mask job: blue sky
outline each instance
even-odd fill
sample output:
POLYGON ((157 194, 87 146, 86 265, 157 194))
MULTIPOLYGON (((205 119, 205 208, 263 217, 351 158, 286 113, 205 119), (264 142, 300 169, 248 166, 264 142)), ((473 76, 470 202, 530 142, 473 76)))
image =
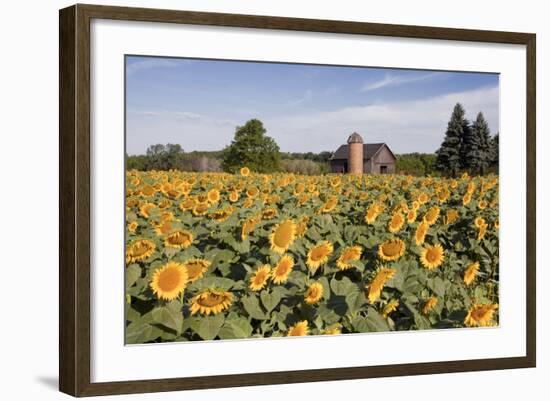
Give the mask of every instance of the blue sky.
POLYGON ((386 142, 395 153, 422 152, 433 152, 439 147, 454 104, 459 101, 464 105, 468 118, 473 119, 479 110, 483 112, 493 133, 498 132, 499 91, 497 74, 353 67, 165 58, 127 56, 126 61, 126 85, 127 153, 132 154, 144 153, 148 146, 155 143, 180 143, 185 151, 200 150, 218 150, 230 143, 236 127, 255 117, 262 120, 269 136, 276 140, 282 151, 305 152, 334 151, 355 130, 362 135, 365 142, 386 142))

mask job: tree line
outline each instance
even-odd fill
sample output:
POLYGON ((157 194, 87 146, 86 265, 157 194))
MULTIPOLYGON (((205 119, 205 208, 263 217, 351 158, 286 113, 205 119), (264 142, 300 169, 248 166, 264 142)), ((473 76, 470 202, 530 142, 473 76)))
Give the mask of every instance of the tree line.
POLYGON ((181 145, 177 144, 156 144, 148 147, 145 154, 141 155, 126 155, 126 170, 138 170, 142 171, 155 170, 168 170, 172 169, 186 171, 220 171, 220 167, 221 163, 219 159, 220 152, 216 151, 212 152, 200 151, 185 152, 181 145))
MULTIPOLYGON (((267 135, 267 131, 259 119, 251 119, 242 126, 236 127, 234 138, 223 150, 210 152, 200 151, 187 152, 178 144, 158 144, 150 146, 144 155, 126 156, 127 169, 146 170, 175 170, 204 172, 213 171, 237 172, 244 165, 256 172, 263 173, 284 172, 315 175, 330 172, 329 163, 332 152, 327 151, 316 153, 281 152, 275 140, 267 135)), ((435 154, 417 153, 397 154, 396 169, 398 173, 422 176, 427 175, 444 175, 457 176, 461 171, 482 175, 488 172, 498 172, 498 157, 499 135, 492 136, 482 112, 478 113, 476 120, 471 123, 465 118, 465 111, 461 104, 457 102, 449 120, 442 144, 435 154)))
POLYGON ((328 160, 332 153, 327 151, 319 153, 297 153, 281 152, 278 145, 273 138, 266 135, 267 131, 259 119, 251 119, 242 126, 237 127, 232 141, 227 147, 220 151, 208 152, 187 152, 178 144, 157 144, 149 146, 144 155, 126 155, 127 169, 145 170, 175 170, 203 172, 208 171, 222 171, 235 173, 243 166, 247 166, 253 171, 262 173, 285 172, 310 175, 328 173, 328 160))
POLYGON ((476 119, 471 124, 465 117, 465 111, 461 103, 456 103, 446 130, 444 139, 440 147, 436 153, 435 167, 441 174, 455 177, 462 171, 466 171, 472 174, 484 175, 490 171, 498 172, 499 152, 499 134, 492 137, 487 123, 482 112, 478 113, 476 119))

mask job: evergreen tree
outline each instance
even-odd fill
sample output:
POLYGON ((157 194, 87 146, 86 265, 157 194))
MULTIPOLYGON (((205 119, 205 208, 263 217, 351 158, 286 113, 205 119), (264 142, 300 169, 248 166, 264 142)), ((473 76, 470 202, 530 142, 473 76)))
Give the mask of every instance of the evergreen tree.
POLYGON ((465 113, 464 109, 460 103, 457 103, 454 108, 452 115, 447 127, 444 140, 436 154, 437 156, 435 165, 437 170, 438 170, 444 174, 456 177, 461 168, 461 148, 465 129, 468 127, 468 123, 465 117, 465 113))
POLYGON ((480 141, 481 146, 480 150, 482 155, 482 160, 479 172, 482 175, 486 174, 491 164, 492 157, 491 146, 491 139, 490 130, 487 121, 486 121, 482 112, 479 112, 477 116, 476 120, 473 126, 477 130, 480 141))
POLYGON ((479 148, 480 146, 479 138, 476 136, 476 132, 470 126, 466 121, 463 128, 462 140, 460 148, 460 164, 461 170, 467 170, 471 172, 475 171, 480 162, 479 148))
POLYGON ((461 154, 463 155, 462 162, 462 168, 467 170, 473 174, 478 174, 482 175, 486 173, 490 164, 491 159, 490 144, 490 134, 488 125, 484 117, 482 112, 479 112, 476 119, 469 130, 465 132, 464 139, 462 145, 461 154))
POLYGON ((253 119, 246 122, 245 126, 237 127, 234 138, 230 145, 223 150, 222 157, 222 170, 229 172, 235 172, 240 168, 245 166, 255 172, 266 173, 277 171, 280 169, 280 155, 279 148, 275 141, 270 137, 265 135, 266 131, 261 121, 257 119, 253 119))
POLYGON ((495 136, 490 139, 490 162, 489 164, 490 168, 498 173, 499 161, 499 134, 498 132, 495 136))

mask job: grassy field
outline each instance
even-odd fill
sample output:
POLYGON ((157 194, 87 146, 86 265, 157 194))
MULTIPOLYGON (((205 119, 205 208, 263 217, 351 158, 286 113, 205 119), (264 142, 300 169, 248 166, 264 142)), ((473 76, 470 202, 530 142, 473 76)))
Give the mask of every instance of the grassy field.
POLYGON ((393 175, 330 175, 254 174, 244 167, 239 174, 211 173, 191 173, 172 171, 126 172, 126 343, 135 343, 307 335, 329 335, 361 332, 490 326, 498 325, 498 177, 493 175, 452 179, 393 175))

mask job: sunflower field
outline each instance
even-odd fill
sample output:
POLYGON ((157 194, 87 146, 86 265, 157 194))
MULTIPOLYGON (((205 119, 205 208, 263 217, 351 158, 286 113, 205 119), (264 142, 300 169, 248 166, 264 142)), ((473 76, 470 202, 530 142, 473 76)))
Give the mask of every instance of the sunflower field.
POLYGON ((126 251, 125 255, 126 344, 138 343, 358 333, 364 332, 498 326, 498 281, 499 186, 497 176, 462 176, 456 179, 397 175, 333 175, 255 174, 245 167, 238 174, 167 171, 128 171, 126 175, 126 251))

